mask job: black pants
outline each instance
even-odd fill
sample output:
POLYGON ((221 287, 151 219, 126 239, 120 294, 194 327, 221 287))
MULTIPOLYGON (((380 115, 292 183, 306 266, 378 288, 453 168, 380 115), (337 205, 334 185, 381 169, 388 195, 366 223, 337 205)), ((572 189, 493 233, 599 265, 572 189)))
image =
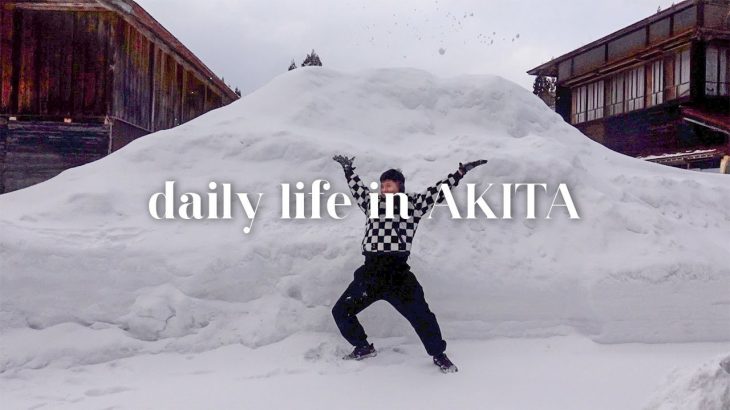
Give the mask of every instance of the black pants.
POLYGON ((367 255, 365 263, 354 272, 354 279, 334 305, 332 313, 339 330, 348 342, 354 346, 366 345, 367 336, 356 315, 376 301, 383 300, 388 302, 409 321, 415 330, 429 355, 436 355, 445 351, 446 343, 442 337, 436 317, 429 309, 421 286, 407 263, 407 256, 379 255, 367 255))

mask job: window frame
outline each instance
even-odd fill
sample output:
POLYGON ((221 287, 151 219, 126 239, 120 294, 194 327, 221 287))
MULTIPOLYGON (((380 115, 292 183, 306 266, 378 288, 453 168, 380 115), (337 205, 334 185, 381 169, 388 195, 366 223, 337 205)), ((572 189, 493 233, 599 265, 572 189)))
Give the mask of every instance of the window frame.
POLYGON ((712 96, 730 96, 730 63, 730 48, 712 44, 707 46, 705 57, 706 64, 705 73, 705 95, 712 96), (714 78, 710 79, 710 68, 714 67, 714 78), (715 52, 715 56, 713 60, 710 59, 711 50, 715 52), (710 84, 714 84, 714 89, 710 89, 710 84))
POLYGON ((625 111, 625 77, 622 71, 611 76, 608 82, 609 84, 607 110, 607 116, 613 116, 623 114, 625 111))
POLYGON ((586 121, 587 115, 587 84, 582 86, 576 87, 571 90, 572 94, 572 109, 571 118, 573 124, 578 124, 586 121))
POLYGON ((586 122, 603 118, 605 114, 605 84, 604 80, 598 80, 587 85, 587 117, 586 122))
POLYGON ((690 48, 685 48, 676 52, 674 58, 674 99, 676 99, 690 96, 691 70, 691 61, 690 48), (683 81, 685 73, 686 75, 686 81, 683 81))
POLYGON ((657 106, 664 102, 664 59, 659 59, 651 62, 648 66, 651 73, 651 89, 649 95, 647 107, 657 106))
POLYGON ((624 97, 625 95, 625 105, 624 112, 636 111, 644 108, 645 82, 645 65, 640 65, 642 66, 631 68, 624 72, 625 78, 624 82, 625 86, 624 97))

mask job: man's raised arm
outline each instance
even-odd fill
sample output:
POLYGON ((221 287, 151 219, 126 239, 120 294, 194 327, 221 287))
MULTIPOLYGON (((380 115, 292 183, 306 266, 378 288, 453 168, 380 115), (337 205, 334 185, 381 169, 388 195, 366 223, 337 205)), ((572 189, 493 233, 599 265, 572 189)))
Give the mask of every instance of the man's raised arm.
POLYGON ((370 190, 365 186, 357 174, 353 173, 355 168, 352 163, 355 157, 350 158, 340 155, 336 155, 332 158, 334 160, 342 165, 350 189, 353 197, 362 211, 367 214, 370 190))
POLYGON ((414 206, 416 214, 421 216, 427 212, 437 203, 441 203, 445 199, 442 189, 442 185, 447 185, 450 189, 458 185, 459 182, 467 172, 479 165, 485 164, 488 160, 479 160, 464 164, 460 163, 457 171, 448 175, 447 177, 430 186, 422 193, 417 194, 414 199, 414 206))

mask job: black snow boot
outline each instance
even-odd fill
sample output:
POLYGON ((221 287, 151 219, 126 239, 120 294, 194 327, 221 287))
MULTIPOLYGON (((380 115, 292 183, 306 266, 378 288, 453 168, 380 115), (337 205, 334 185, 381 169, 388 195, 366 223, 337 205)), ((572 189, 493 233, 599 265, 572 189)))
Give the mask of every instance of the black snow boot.
POLYGON ((443 373, 454 373, 458 371, 458 369, 450 360, 445 353, 438 354, 440 355, 433 356, 433 360, 434 364, 438 366, 443 373))
POLYGON ((355 347, 353 351, 349 354, 343 357, 343 359, 348 360, 361 360, 365 358, 377 356, 377 352, 374 347, 372 343, 368 345, 360 346, 355 347))

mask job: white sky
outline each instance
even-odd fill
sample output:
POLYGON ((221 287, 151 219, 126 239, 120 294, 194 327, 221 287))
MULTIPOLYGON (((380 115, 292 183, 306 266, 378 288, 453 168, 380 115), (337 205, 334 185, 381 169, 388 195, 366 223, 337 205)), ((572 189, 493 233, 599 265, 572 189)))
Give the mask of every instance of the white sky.
POLYGON ((421 68, 442 76, 465 74, 498 74, 531 90, 533 78, 524 71, 655 13, 658 7, 667 8, 674 2, 670 0, 553 1, 523 0, 492 1, 488 0, 398 0, 303 0, 137 0, 137 2, 195 53, 217 74, 233 87, 238 86, 245 95, 286 71, 292 58, 300 65, 307 53, 315 48, 325 67, 346 71, 363 68, 405 66, 421 68))

